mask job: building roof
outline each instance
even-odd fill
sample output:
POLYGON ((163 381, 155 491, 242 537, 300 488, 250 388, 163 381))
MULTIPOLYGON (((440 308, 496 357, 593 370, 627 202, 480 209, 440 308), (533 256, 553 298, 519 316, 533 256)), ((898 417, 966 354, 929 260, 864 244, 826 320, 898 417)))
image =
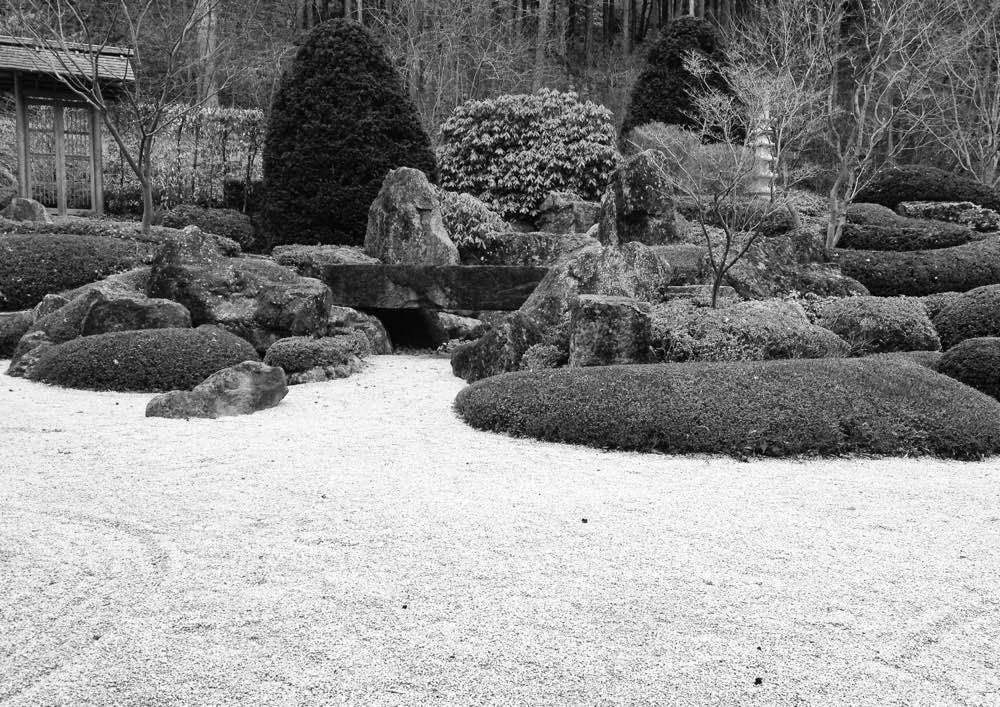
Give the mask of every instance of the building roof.
POLYGON ((130 60, 132 51, 114 46, 94 47, 84 44, 56 42, 48 43, 29 38, 0 36, 0 69, 47 75, 68 74, 84 78, 93 78, 94 70, 93 61, 96 56, 97 77, 100 81, 132 83, 135 79, 130 60))

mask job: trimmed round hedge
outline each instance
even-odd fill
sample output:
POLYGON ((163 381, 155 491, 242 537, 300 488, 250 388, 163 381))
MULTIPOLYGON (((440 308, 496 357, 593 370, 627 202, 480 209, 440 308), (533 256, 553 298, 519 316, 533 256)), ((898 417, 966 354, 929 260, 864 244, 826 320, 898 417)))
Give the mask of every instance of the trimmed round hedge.
POLYGON ((856 195, 856 201, 880 204, 894 209, 903 201, 952 201, 957 202, 968 201, 980 206, 1000 211, 1000 193, 974 180, 932 167, 920 166, 906 166, 885 170, 877 175, 873 181, 856 195))
POLYGON ((375 199, 387 174, 397 167, 415 167, 435 180, 435 161, 430 142, 398 72, 378 42, 361 25, 338 19, 317 26, 301 45, 291 66, 284 74, 272 105, 263 155, 265 199, 261 210, 262 224, 269 246, 288 243, 361 245, 364 240, 370 206, 375 199))
POLYGON ((254 230, 249 216, 237 210, 221 208, 207 208, 194 205, 182 204, 171 209, 163 215, 162 226, 181 229, 191 225, 197 226, 204 232, 232 239, 243 248, 251 246, 254 240, 254 230))
POLYGON ((992 285, 974 289, 951 299, 944 304, 933 319, 945 349, 949 349, 964 340, 972 338, 1000 336, 1000 285, 992 285))
POLYGON ((679 363, 563 369, 505 374, 479 381, 460 391, 454 406, 460 416, 475 428, 546 440, 617 449, 677 453, 722 453, 736 456, 858 453, 884 455, 930 454, 959 459, 978 459, 1000 452, 1000 404, 989 397, 901 357, 801 360, 725 363, 679 363))
POLYGON ((939 221, 901 217, 886 207, 873 204, 855 204, 849 208, 847 221, 838 247, 863 250, 898 251, 908 251, 945 248, 965 244, 980 238, 973 230, 963 225, 939 221))
POLYGON ((147 255, 148 248, 142 244, 120 239, 80 235, 52 234, 22 234, 0 236, 0 311, 28 310, 42 300, 46 294, 55 293, 100 280, 112 274, 131 269, 142 263, 147 255))
POLYGON ((889 298, 863 296, 824 300, 810 305, 814 323, 835 333, 850 344, 852 354, 860 356, 882 352, 902 352, 924 350, 935 351, 941 349, 941 343, 922 302, 918 299, 901 297, 889 298))
POLYGON ((982 286, 1000 283, 1000 238, 993 238, 948 248, 905 252, 837 249, 833 252, 844 274, 860 282, 874 295, 887 297, 901 295, 919 296, 947 292, 963 292, 982 286))
POLYGON ((360 332, 338 336, 317 338, 307 337, 290 337, 278 340, 269 347, 265 354, 264 361, 267 365, 282 367, 288 374, 304 372, 316 367, 341 366, 349 364, 356 358, 371 355, 371 346, 366 337, 360 332))
MULTIPOLYGON (((693 128, 695 120, 690 116, 693 106, 688 91, 694 87, 693 79, 683 65, 687 52, 697 51, 718 64, 724 58, 721 47, 722 41, 718 31, 710 22, 692 17, 684 17, 670 22, 647 52, 645 65, 632 88, 629 105, 621 130, 623 137, 636 127, 656 122, 693 128)), ((725 87, 722 77, 716 76, 710 80, 719 90, 725 87)))
POLYGON ((938 371, 1000 401, 1000 338, 992 337, 980 337, 965 340, 946 352, 937 364, 938 371))
POLYGON ((588 101, 581 102, 575 93, 543 89, 532 94, 504 95, 485 100, 472 100, 461 105, 442 125, 438 154, 442 188, 474 195, 506 218, 532 218, 538 215, 540 205, 552 191, 572 191, 585 200, 598 201, 616 165, 617 153, 612 113, 608 109, 588 101))
POLYGON ((203 326, 196 329, 165 329, 126 331, 82 337, 55 346, 45 351, 27 373, 30 379, 66 387, 96 390, 151 392, 192 389, 215 372, 248 360, 260 361, 254 347, 244 340, 214 326, 203 326))

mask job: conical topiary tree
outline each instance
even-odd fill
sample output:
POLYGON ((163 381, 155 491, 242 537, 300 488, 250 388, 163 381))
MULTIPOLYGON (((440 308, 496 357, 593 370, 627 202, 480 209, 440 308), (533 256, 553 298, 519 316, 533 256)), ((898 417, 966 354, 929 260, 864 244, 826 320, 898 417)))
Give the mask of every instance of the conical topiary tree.
MULTIPOLYGON (((698 51, 714 62, 722 62, 722 39, 715 27, 707 21, 692 17, 683 17, 671 22, 650 48, 646 57, 646 65, 633 86, 629 105, 621 131, 623 138, 633 128, 653 122, 657 122, 689 128, 695 127, 696 122, 689 115, 693 109, 688 91, 694 88, 693 78, 684 67, 684 56, 691 51, 698 51)), ((718 87, 722 88, 722 78, 717 77, 718 87)))
POLYGON ((364 240, 368 211, 388 171, 404 166, 420 169, 435 179, 435 162, 429 139, 401 79, 381 46, 359 25, 340 19, 317 25, 300 48, 293 63, 284 74, 272 106, 263 155, 264 187, 262 222, 269 246, 286 243, 359 244, 364 240))

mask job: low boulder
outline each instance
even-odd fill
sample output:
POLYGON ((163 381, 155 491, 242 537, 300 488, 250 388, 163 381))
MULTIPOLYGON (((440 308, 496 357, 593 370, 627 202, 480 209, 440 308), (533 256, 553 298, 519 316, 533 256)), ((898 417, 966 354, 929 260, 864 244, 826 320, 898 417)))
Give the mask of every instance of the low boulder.
POLYGON ((318 280, 300 276, 293 270, 262 257, 227 257, 214 240, 192 226, 179 235, 169 236, 154 258, 149 278, 149 296, 173 300, 182 304, 190 311, 194 326, 213 323, 250 342, 259 351, 263 351, 275 341, 286 336, 319 334, 326 330, 332 298, 329 288, 318 280))
POLYGON ((177 419, 198 418, 216 418, 222 416, 245 415, 276 406, 288 393, 285 373, 281 368, 269 366, 256 361, 247 361, 214 373, 190 391, 176 390, 155 397, 148 404, 145 413, 146 417, 160 417, 177 419))
POLYGON ((329 321, 325 334, 327 336, 335 336, 359 332, 367 338, 372 353, 376 355, 392 354, 393 349, 390 337, 383 323, 375 316, 346 307, 334 306, 330 308, 329 321))
POLYGON ((280 265, 292 268, 304 277, 321 278, 325 265, 356 264, 378 264, 378 260, 365 254, 362 248, 355 246, 331 245, 300 245, 295 244, 276 246, 271 253, 271 257, 280 265))
POLYGON ((668 175, 667 159, 660 151, 646 150, 630 158, 615 171, 610 184, 601 201, 598 235, 600 242, 608 245, 623 244, 635 241, 649 246, 679 241, 672 190, 668 175))
POLYGON ((384 263, 394 265, 458 265, 460 261, 458 250, 444 226, 438 195, 424 174, 417 169, 402 167, 389 172, 378 195, 370 208, 364 248, 365 254, 384 263))
POLYGON ((633 363, 646 363, 651 359, 650 340, 650 304, 630 298, 596 295, 580 295, 574 301, 571 312, 571 327, 569 347, 569 366, 588 366, 633 363))
POLYGON ((30 198, 14 197, 0 213, 1 217, 14 221, 20 221, 37 222, 51 224, 52 220, 43 204, 30 198))
POLYGON ((585 233, 598 221, 600 214, 600 203, 586 201, 574 193, 568 192, 552 192, 543 201, 539 208, 539 214, 536 218, 536 225, 539 231, 557 234, 585 233))

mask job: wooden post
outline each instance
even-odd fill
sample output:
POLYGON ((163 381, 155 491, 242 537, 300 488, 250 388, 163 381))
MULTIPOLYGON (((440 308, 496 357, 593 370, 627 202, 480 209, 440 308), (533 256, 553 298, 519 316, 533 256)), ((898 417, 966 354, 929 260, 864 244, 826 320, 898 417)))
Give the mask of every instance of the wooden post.
POLYGON ((57 201, 57 211, 60 216, 65 216, 67 211, 65 145, 63 105, 62 101, 56 100, 53 104, 54 132, 55 140, 56 189, 57 201))
POLYGON ((92 199, 91 204, 94 216, 102 216, 104 212, 103 195, 103 152, 101 122, 101 114, 96 108, 92 108, 90 117, 91 161, 91 171, 92 199))
POLYGON ((29 182, 30 176, 28 158, 28 143, 29 137, 27 120, 28 116, 23 91, 20 72, 14 71, 14 80, 15 112, 16 134, 16 146, 18 162, 18 193, 20 197, 30 198, 30 186, 29 182))

